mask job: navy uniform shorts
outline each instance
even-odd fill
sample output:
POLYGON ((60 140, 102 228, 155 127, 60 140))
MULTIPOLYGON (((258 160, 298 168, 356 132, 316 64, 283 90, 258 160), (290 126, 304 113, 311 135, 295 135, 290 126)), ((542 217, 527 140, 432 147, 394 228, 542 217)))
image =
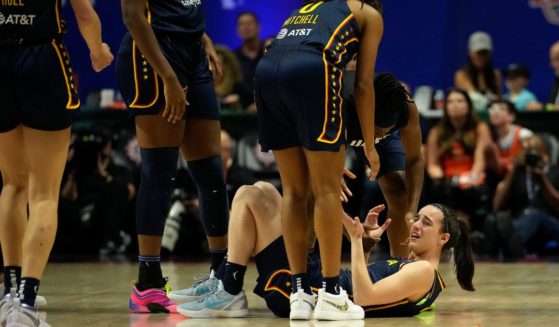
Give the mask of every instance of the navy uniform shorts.
MULTIPOLYGON (((379 179, 383 176, 388 173, 400 171, 405 171, 406 165, 406 158, 399 131, 397 131, 387 136, 376 144, 375 147, 379 156, 380 165, 380 169, 377 175, 377 179, 379 179)), ((356 154, 361 162, 366 165, 370 166, 367 158, 366 158, 362 144, 354 147, 356 154)))
POLYGON ((284 149, 297 146, 316 151, 338 151, 341 145, 345 143, 345 114, 342 109, 341 87, 342 71, 324 60, 321 51, 309 46, 281 47, 275 46, 260 60, 255 73, 255 99, 258 111, 258 120, 259 140, 263 151, 284 149))
MULTIPOLYGON (((291 271, 290 271, 283 237, 280 237, 255 256, 255 261, 258 273, 257 283, 254 289, 254 293, 264 299, 268 308, 278 317, 289 317, 290 307, 289 298, 292 290, 291 283, 291 271)), ((309 255, 308 258, 307 270, 310 280, 311 286, 315 292, 321 287, 322 283, 321 267, 319 259, 309 255)))
MULTIPOLYGON (((204 48, 199 40, 185 40, 167 36, 158 35, 160 48, 173 69, 183 87, 187 87, 187 100, 190 104, 186 110, 185 117, 218 120, 220 111, 214 87, 212 74, 209 68, 209 63, 204 48)), ((140 52, 129 33, 127 33, 122 41, 117 58, 116 66, 117 78, 121 93, 130 113, 134 115, 154 115, 159 113, 164 106, 165 100, 162 80, 140 52)))
POLYGON ((21 124, 30 128, 47 131, 63 130, 71 126, 73 113, 79 108, 79 100, 76 90, 76 85, 68 53, 60 40, 52 40, 41 44, 17 46, 9 46, 0 44, 0 102, 0 133, 12 130, 21 124))

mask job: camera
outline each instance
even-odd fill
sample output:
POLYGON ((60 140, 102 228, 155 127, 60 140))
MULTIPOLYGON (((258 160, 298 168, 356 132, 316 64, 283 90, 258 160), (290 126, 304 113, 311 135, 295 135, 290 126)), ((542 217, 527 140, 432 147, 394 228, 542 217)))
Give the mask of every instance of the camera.
POLYGON ((532 167, 536 167, 539 163, 541 160, 541 156, 535 151, 528 151, 525 156, 525 160, 526 166, 532 167))

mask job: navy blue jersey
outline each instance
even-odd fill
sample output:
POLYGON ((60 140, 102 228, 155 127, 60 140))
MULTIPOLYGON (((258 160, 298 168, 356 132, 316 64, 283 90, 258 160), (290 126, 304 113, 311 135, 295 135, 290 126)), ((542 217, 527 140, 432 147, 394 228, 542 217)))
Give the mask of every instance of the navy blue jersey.
POLYGON ((322 1, 313 4, 309 4, 292 12, 290 17, 285 22, 270 50, 271 52, 277 46, 291 46, 306 45, 314 47, 323 52, 323 57, 328 63, 333 64, 338 67, 344 67, 351 58, 357 53, 359 46, 359 27, 350 9, 347 4, 346 0, 331 0, 326 2, 322 1))
POLYGON ((59 0, 0 0, 0 40, 13 40, 20 39, 43 40, 50 40, 63 33, 64 28, 60 16, 60 5, 59 0))
MULTIPOLYGON (((404 299, 394 303, 364 307, 366 317, 387 317, 410 316, 416 315, 429 309, 445 286, 445 285, 438 271, 434 270, 434 280, 431 288, 420 300, 413 302, 404 299)), ((396 257, 391 259, 378 261, 371 264, 367 267, 369 275, 373 283, 375 283, 400 271, 404 265, 411 263, 413 260, 396 257)), ((340 280, 340 286, 346 290, 349 294, 353 294, 351 278, 351 271, 345 269, 341 271, 340 280)))
POLYGON ((178 35, 190 37, 199 37, 204 33, 205 27, 205 19, 202 10, 201 0, 148 0, 147 9, 147 18, 155 32, 162 32, 165 34, 178 35))

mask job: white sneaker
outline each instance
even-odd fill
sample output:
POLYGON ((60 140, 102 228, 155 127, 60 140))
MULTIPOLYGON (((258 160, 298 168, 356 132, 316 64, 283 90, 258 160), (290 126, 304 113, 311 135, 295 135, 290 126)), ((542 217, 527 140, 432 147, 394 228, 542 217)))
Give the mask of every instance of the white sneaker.
POLYGON ((36 306, 34 307, 28 306, 20 302, 21 299, 17 298, 13 300, 12 308, 9 313, 7 320, 6 327, 51 327, 40 315, 36 306))
POLYGON ((317 303, 314 312, 314 318, 318 320, 356 320, 364 318, 364 310, 360 306, 356 305, 349 299, 346 291, 340 288, 340 294, 336 295, 328 293, 323 288, 319 290, 317 303))
POLYGON ((16 293, 16 288, 11 288, 10 293, 5 295, 0 301, 0 326, 5 326, 7 319, 9 313, 12 307, 13 301, 17 296, 16 293))
MULTIPOLYGON (((38 307, 47 306, 47 301, 45 297, 43 296, 37 295, 36 298, 35 302, 38 307)), ((0 283, 0 295, 4 293, 4 291, 5 287, 3 283, 0 283)))
POLYGON ((42 307, 47 306, 47 301, 45 297, 43 296, 37 295, 35 301, 36 306, 38 307, 42 307))
POLYGON ((312 315, 313 309, 315 308, 316 300, 316 296, 305 293, 303 289, 298 289, 297 293, 292 293, 290 296, 290 320, 310 320, 312 315))

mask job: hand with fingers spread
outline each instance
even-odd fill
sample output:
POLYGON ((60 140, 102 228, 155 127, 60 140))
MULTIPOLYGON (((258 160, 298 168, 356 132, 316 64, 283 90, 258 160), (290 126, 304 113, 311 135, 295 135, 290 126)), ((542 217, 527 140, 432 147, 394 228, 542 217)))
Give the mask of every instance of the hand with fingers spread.
MULTIPOLYGON (((353 195, 346 183, 344 177, 342 177, 341 184, 342 188, 341 193, 341 201, 345 203, 349 202, 349 198, 353 195)), ((346 176, 351 179, 355 179, 356 175, 354 174, 346 168, 344 168, 344 172, 343 175, 346 176)))
POLYGON ((173 76, 167 79, 164 79, 164 87, 165 107, 163 112, 162 117, 167 119, 167 121, 173 124, 182 119, 184 114, 186 110, 186 106, 189 104, 186 99, 187 88, 183 88, 175 74, 173 76))
POLYGON ((378 225, 378 217, 383 210, 385 209, 385 205, 378 205, 371 209, 368 213, 364 223, 363 224, 365 232, 362 239, 370 239, 376 242, 380 241, 382 235, 386 230, 391 223, 391 219, 387 218, 384 224, 381 226, 378 225))
POLYGON ((379 205, 370 210, 365 221, 365 225, 361 223, 359 217, 351 218, 345 213, 343 222, 346 230, 352 241, 357 239, 361 239, 365 240, 370 243, 372 240, 376 243, 384 232, 388 227, 390 225, 391 219, 387 219, 385 223, 381 226, 378 225, 378 214, 384 210, 384 205, 379 205))

